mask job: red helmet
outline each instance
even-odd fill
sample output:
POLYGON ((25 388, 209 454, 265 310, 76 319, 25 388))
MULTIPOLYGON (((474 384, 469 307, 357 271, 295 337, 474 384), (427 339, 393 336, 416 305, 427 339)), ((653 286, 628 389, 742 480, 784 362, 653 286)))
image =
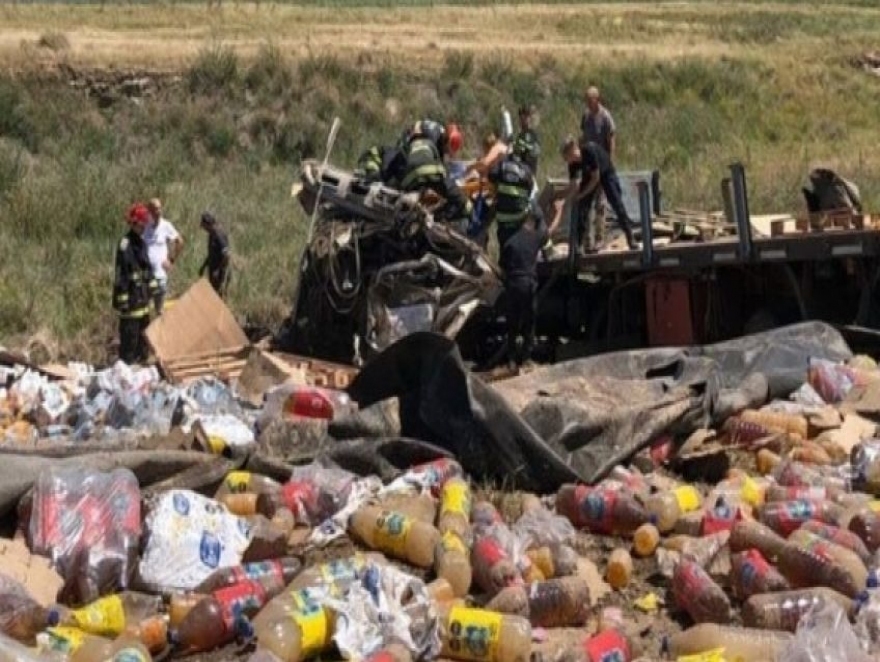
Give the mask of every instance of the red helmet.
POLYGON ((136 225, 144 225, 148 223, 150 219, 150 214, 146 206, 140 203, 135 203, 129 208, 127 218, 129 224, 136 225))
POLYGON ((456 154, 461 148, 464 140, 463 135, 458 126, 459 125, 452 123, 454 124, 448 124, 446 128, 448 149, 451 154, 456 154))

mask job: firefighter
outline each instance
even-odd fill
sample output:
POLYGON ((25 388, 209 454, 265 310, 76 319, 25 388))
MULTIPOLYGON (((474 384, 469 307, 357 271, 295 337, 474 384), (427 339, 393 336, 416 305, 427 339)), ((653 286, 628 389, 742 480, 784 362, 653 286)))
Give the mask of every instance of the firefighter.
POLYGON ((371 147, 362 153, 357 162, 355 173, 363 178, 366 182, 370 183, 384 181, 386 170, 386 158, 390 157, 391 148, 376 145, 371 147))
POLYGON ((207 271, 209 281, 214 289, 222 299, 225 295, 229 278, 230 248, 228 238, 212 214, 206 211, 201 214, 200 227, 208 234, 207 253, 205 260, 198 271, 201 277, 207 271))
POLYGON ((503 249, 506 242, 522 225, 525 220, 531 216, 539 217, 541 223, 543 219, 539 207, 533 202, 534 176, 530 169, 517 154, 508 154, 494 165, 488 174, 488 181, 495 186, 494 217, 497 227, 497 235, 499 248, 503 249))
POLYGON ((418 121, 403 132, 399 146, 402 151, 406 151, 413 141, 420 139, 426 139, 433 142, 439 154, 444 158, 448 155, 455 156, 463 145, 463 136, 458 126, 453 123, 445 125, 433 120, 427 119, 418 121))
POLYGON ((150 212, 145 205, 135 204, 129 209, 127 217, 129 231, 120 241, 117 249, 115 261, 115 274, 113 290, 113 306, 119 317, 119 359, 128 364, 142 363, 147 357, 147 349, 144 333, 150 321, 149 314, 150 303, 158 292, 158 286, 151 265, 146 244, 142 237, 151 218, 150 212))
POLYGON ((530 168, 534 176, 537 177, 538 167, 538 162, 541 152, 540 141, 537 133, 533 128, 535 109, 533 105, 524 105, 519 110, 519 115, 520 131, 513 140, 512 151, 519 156, 522 161, 530 168))

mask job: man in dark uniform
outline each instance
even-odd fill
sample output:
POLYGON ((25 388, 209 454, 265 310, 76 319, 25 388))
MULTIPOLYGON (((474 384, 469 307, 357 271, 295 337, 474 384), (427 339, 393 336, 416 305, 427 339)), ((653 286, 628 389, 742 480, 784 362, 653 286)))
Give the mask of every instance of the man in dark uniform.
POLYGON ((529 166, 534 176, 537 177, 538 169, 538 162, 541 152, 540 141, 537 133, 532 126, 535 112, 534 106, 526 105, 519 108, 519 114, 520 130, 514 139, 512 145, 512 151, 520 157, 525 164, 529 166))
POLYGON ((209 280, 212 286, 221 298, 225 296, 229 275, 230 249, 227 236, 211 213, 205 212, 201 215, 200 227, 208 233, 207 255, 199 271, 200 276, 207 271, 209 280))
POLYGON ((490 169, 487 176, 488 180, 495 188, 494 219, 497 225, 497 233, 499 248, 503 248, 508 239, 518 230, 530 215, 540 215, 540 210, 532 201, 532 193, 534 186, 534 177, 531 170, 516 153, 506 155, 490 169))
MULTIPOLYGON (((617 222, 627 240, 628 247, 632 250, 638 248, 633 236, 628 214, 623 203, 621 186, 615 169, 611 162, 607 152, 600 146, 591 142, 581 145, 570 135, 565 141, 562 148, 562 155, 568 166, 576 219, 576 244, 578 252, 583 252, 582 243, 586 232, 588 243, 593 234, 589 227, 591 209, 595 196, 601 188, 615 214, 617 222)), ((594 250, 594 246, 588 245, 588 250, 594 250)))
POLYGON ((129 365, 144 362, 147 357, 147 347, 144 333, 150 321, 149 314, 150 303, 158 292, 158 283, 154 276, 146 245, 142 237, 151 217, 146 205, 136 204, 129 209, 127 217, 129 231, 120 241, 116 251, 113 293, 113 306, 119 317, 119 358, 129 365))

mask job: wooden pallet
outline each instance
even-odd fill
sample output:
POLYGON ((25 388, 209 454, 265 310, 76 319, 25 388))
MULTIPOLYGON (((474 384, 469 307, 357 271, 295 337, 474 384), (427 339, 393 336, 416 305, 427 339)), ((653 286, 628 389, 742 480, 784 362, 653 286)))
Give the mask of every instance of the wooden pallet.
POLYGON ((274 353, 274 355, 293 367, 302 369, 310 385, 336 389, 344 389, 349 386, 359 371, 354 367, 286 353, 274 353))
POLYGON ((869 215, 857 214, 849 210, 836 210, 803 215, 791 220, 779 220, 771 222, 771 237, 777 237, 789 234, 801 234, 811 232, 822 232, 840 230, 863 230, 873 224, 873 217, 869 215))
POLYGON ((247 362, 250 346, 246 345, 234 347, 172 359, 160 362, 162 369, 169 381, 176 383, 183 383, 207 376, 216 376, 226 381, 239 377, 247 362))

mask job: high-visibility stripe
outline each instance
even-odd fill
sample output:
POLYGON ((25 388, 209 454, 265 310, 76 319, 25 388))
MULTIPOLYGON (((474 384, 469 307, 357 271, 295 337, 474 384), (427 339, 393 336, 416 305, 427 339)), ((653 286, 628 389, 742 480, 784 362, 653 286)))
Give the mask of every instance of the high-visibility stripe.
POLYGON ((495 220, 500 224, 511 224, 520 223, 524 221, 528 215, 528 210, 525 210, 521 212, 505 213, 496 211, 495 220))
POLYGON ((528 198, 531 192, 520 187, 508 184, 500 184, 497 188, 497 194, 499 194, 517 198, 528 198))
POLYGON ((420 179, 434 178, 435 176, 445 177, 445 170, 442 165, 433 163, 420 166, 408 174, 401 183, 401 189, 407 189, 420 179))
POLYGON ((139 319, 145 317, 149 315, 149 307, 144 307, 136 310, 120 313, 120 317, 128 319, 139 319))

